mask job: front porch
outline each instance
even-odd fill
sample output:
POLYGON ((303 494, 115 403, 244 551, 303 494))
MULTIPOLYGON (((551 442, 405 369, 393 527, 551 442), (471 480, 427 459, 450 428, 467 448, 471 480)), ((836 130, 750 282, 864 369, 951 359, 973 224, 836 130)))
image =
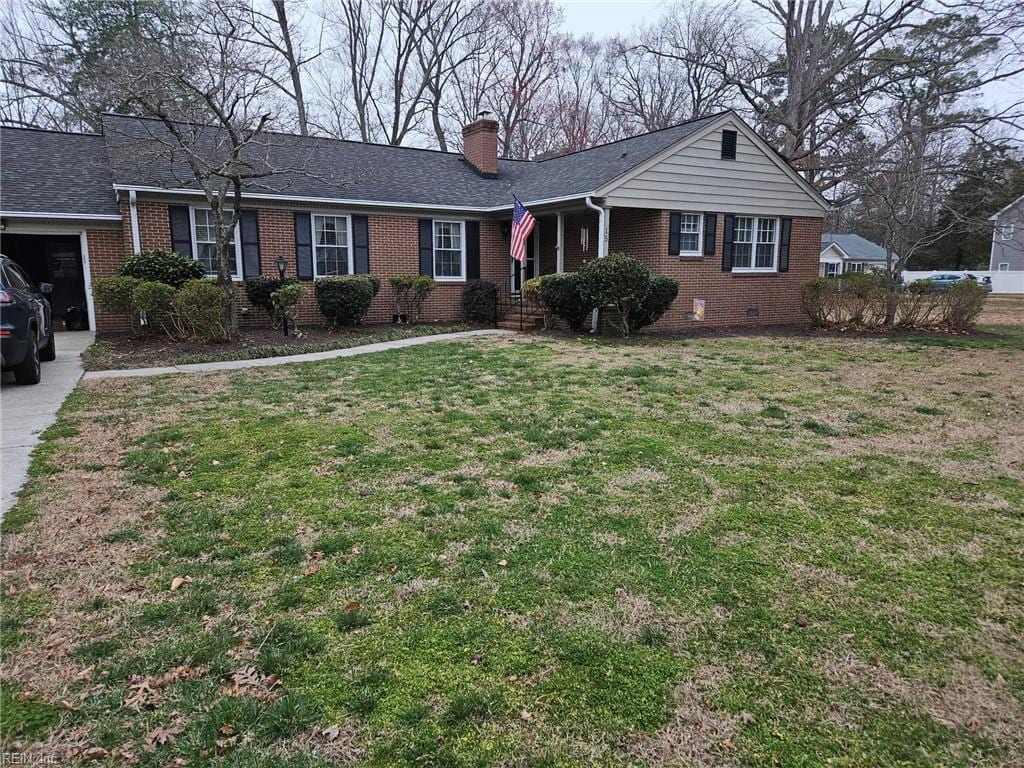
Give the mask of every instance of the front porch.
MULTIPOLYGON (((527 242, 527 260, 522 263, 513 260, 506 250, 505 254, 508 264, 508 277, 498 287, 498 307, 497 326, 521 331, 541 325, 543 317, 540 308, 522 296, 521 288, 526 281, 543 275, 577 271, 584 263, 607 253, 609 211, 602 215, 584 204, 575 207, 532 211, 537 223, 527 242)), ((503 238, 507 247, 511 223, 507 221, 502 223, 503 238)))

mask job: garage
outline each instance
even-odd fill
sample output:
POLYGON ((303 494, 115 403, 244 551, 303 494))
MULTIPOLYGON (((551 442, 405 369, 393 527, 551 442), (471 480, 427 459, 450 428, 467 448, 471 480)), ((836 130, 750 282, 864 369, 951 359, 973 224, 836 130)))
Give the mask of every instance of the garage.
POLYGON ((92 325, 88 314, 85 281, 81 249, 81 237, 62 235, 5 234, 2 239, 3 254, 17 263, 36 284, 49 283, 54 287, 49 297, 55 330, 88 330, 92 325))

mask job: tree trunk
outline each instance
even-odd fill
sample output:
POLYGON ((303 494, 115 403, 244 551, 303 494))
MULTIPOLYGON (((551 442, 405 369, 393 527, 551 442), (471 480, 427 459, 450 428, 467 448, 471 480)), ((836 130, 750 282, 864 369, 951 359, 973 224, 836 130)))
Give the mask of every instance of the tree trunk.
POLYGON ((309 136, 308 124, 299 64, 295 55, 289 23, 287 17, 284 0, 273 0, 273 2, 285 49, 286 57, 293 89, 293 94, 296 104, 298 124, 300 132, 303 136, 309 136))

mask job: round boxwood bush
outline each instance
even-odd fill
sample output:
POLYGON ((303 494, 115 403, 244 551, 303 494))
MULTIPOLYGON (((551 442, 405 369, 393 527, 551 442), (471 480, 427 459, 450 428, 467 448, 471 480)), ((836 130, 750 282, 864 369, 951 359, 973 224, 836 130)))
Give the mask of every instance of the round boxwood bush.
POLYGON ((210 342, 228 340, 224 322, 224 314, 230 300, 224 291, 213 282, 206 280, 190 280, 174 295, 173 306, 178 333, 182 335, 210 342))
POLYGON ((172 286, 158 282, 149 281, 140 283, 132 290, 132 302, 134 309, 145 318, 145 325, 152 329, 170 330, 170 324, 173 313, 173 301, 177 291, 172 286))
POLYGON ((497 303, 497 285, 491 282, 482 280, 472 280, 464 287, 462 295, 462 305, 464 318, 469 322, 494 323, 496 319, 497 303))
POLYGON ((132 297, 134 289, 143 281, 134 277, 105 277, 96 279, 93 283, 93 292, 95 300, 99 307, 112 313, 125 314, 130 314, 134 312, 132 297))
POLYGON ((649 283, 649 289, 647 295, 641 302, 632 321, 631 330, 637 330, 653 324, 668 310, 678 295, 679 285, 675 280, 662 276, 652 276, 649 283))
POLYGON ((367 312, 374 297, 379 290, 380 284, 378 278, 368 275, 347 275, 318 278, 315 282, 315 295, 320 312, 327 320, 334 327, 359 324, 367 312))
POLYGON ((567 323, 572 330, 577 331, 581 329, 583 323, 594 307, 590 302, 585 292, 582 280, 578 273, 558 273, 546 275, 541 278, 537 294, 538 300, 545 309, 567 323))
POLYGON ((124 262, 119 269, 120 276, 137 278, 144 281, 164 283, 178 289, 189 281, 206 277, 205 269, 198 261, 173 251, 154 249, 134 255, 124 262))

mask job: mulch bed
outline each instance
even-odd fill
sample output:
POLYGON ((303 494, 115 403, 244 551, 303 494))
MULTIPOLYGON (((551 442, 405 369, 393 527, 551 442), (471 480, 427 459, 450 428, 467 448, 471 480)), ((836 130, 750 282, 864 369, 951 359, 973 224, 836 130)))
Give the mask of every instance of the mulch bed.
POLYGON ((280 329, 261 327, 240 329, 238 338, 229 343, 206 343, 199 341, 176 341, 165 336, 133 337, 127 334, 106 334, 99 337, 97 348, 85 354, 85 367, 89 370, 118 369, 172 365, 198 361, 189 358, 214 357, 225 360, 304 353, 335 347, 341 348, 384 340, 388 336, 399 338, 465 330, 469 327, 462 323, 446 325, 400 326, 387 324, 371 325, 336 330, 323 328, 302 327, 302 337, 284 336, 280 329), (267 348, 267 355, 254 355, 260 348, 267 348))

